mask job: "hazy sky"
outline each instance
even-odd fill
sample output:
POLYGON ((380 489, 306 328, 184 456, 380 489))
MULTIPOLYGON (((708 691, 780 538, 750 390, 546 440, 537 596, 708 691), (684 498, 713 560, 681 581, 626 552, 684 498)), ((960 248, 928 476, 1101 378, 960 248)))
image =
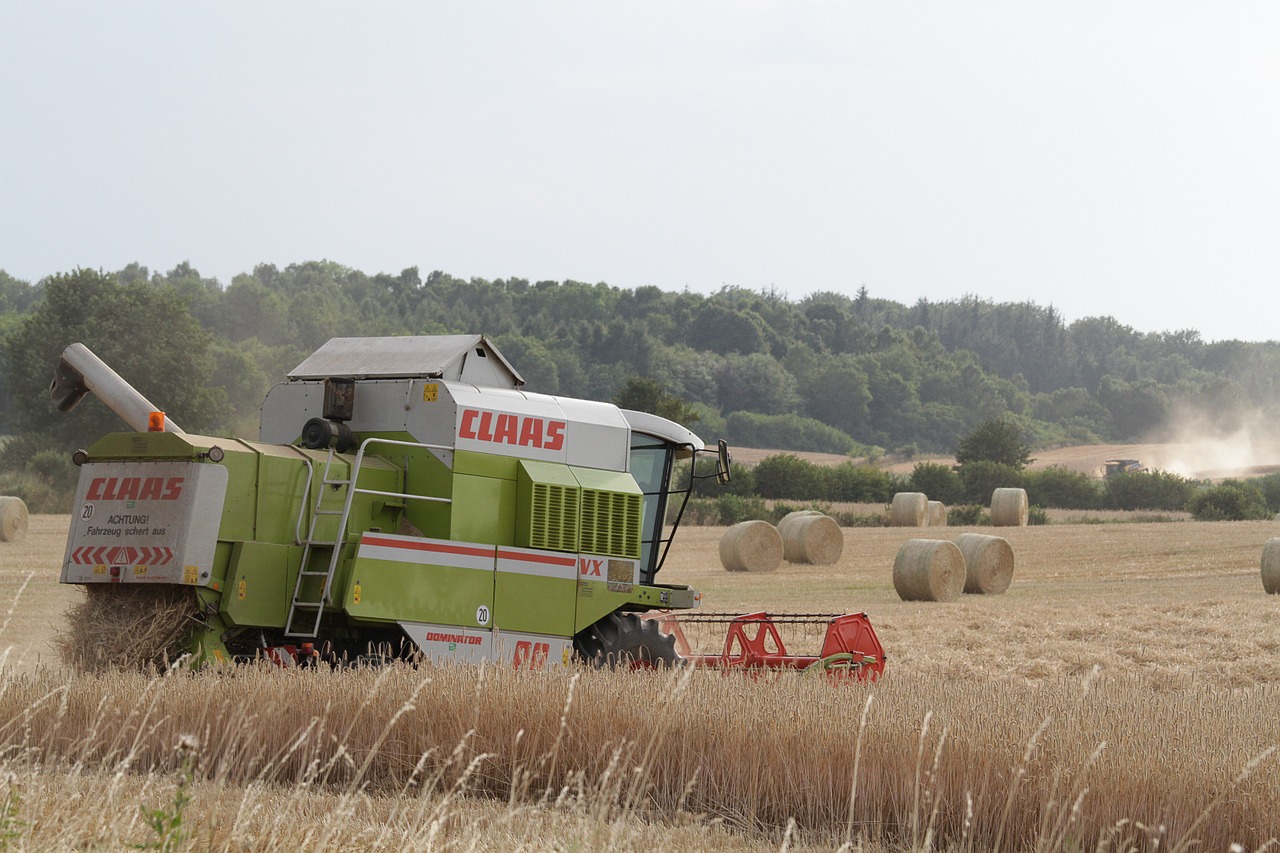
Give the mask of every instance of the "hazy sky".
POLYGON ((710 292, 724 285, 777 289, 795 299, 818 290, 857 291, 909 303, 963 296, 1054 305, 1070 320, 1106 313, 1145 332, 1197 328, 1205 339, 1275 340, 1280 273, 1280 3, 1203 3, 571 2, 40 2, 0 5, 0 268, 28 281, 79 266, 116 270, 133 260, 162 271, 184 260, 224 283, 255 265, 326 258, 372 273, 416 266, 464 277, 576 280, 710 292))

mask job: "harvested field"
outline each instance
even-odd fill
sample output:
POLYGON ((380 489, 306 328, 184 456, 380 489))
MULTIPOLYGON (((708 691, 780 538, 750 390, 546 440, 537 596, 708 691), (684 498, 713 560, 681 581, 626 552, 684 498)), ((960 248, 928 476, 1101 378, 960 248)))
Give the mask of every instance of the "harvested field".
MULTIPOLYGON (((166 849, 231 850, 650 850, 832 850, 845 841, 875 853, 911 849, 1044 850, 1173 848, 1197 838, 1204 850, 1256 849, 1280 834, 1280 756, 1266 751, 1280 744, 1280 598, 1262 592, 1260 549, 1280 528, 1273 522, 1064 525, 1000 529, 1016 553, 1018 571, 1007 593, 941 604, 901 602, 892 588, 892 560, 912 529, 845 529, 843 554, 835 566, 785 565, 770 575, 725 573, 716 554, 722 528, 683 529, 662 579, 697 585, 713 610, 866 610, 889 654, 888 675, 875 687, 838 687, 795 676, 753 681, 704 673, 530 673, 426 667, 333 673, 252 668, 152 679, 138 675, 71 676, 45 668, 53 626, 78 593, 55 584, 67 519, 34 516, 26 542, 0 547, 0 603, 23 589, 0 639, 18 670, 0 685, 0 820, 23 849, 122 849, 158 841, 139 809, 179 810, 189 837, 166 849), (195 736, 191 752, 174 750, 181 735, 195 736)), ((953 527, 941 539, 991 529, 953 527)))

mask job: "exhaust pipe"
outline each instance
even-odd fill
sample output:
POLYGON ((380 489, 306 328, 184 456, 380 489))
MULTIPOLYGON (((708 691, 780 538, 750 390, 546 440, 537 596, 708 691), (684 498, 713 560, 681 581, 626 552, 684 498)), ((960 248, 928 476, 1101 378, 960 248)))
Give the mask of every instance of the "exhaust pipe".
MULTIPOLYGON (((153 404, 84 345, 78 342, 70 344, 63 352, 50 387, 51 398, 59 411, 70 412, 90 390, 137 432, 153 431, 151 416, 157 409, 153 404)), ((164 421, 164 431, 183 434, 183 430, 166 417, 164 421)))

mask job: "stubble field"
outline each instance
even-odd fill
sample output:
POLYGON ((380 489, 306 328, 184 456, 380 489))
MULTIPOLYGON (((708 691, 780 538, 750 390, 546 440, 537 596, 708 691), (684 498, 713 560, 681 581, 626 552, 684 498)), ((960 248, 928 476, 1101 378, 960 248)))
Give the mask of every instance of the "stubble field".
POLYGON ((1280 525, 1262 522, 1055 525, 994 531, 1011 541, 1017 565, 1008 593, 945 604, 901 603, 892 589, 891 566, 898 547, 911 536, 953 537, 966 530, 847 529, 843 559, 830 568, 788 565, 771 575, 726 574, 718 565, 718 528, 683 529, 661 578, 702 588, 707 610, 868 611, 889 656, 888 673, 876 687, 841 687, 798 675, 754 681, 708 673, 523 673, 500 668, 390 667, 374 671, 304 672, 258 667, 198 674, 78 676, 58 671, 48 643, 78 592, 55 583, 68 520, 37 515, 25 543, 0 545, 0 609, 9 609, 0 642, 8 650, 0 694, 0 837, 21 850, 127 849, 136 844, 194 850, 833 849, 1063 850, 1263 848, 1280 836, 1280 717, 1280 597, 1264 595, 1259 577, 1260 550, 1280 525))

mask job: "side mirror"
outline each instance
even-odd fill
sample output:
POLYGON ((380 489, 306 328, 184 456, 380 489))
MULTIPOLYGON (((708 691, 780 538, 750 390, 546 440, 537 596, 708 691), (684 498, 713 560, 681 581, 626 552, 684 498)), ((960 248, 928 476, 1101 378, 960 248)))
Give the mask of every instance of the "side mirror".
POLYGON ((716 480, 720 485, 728 484, 731 480, 730 462, 731 462, 728 446, 726 440, 720 439, 717 443, 717 461, 716 480))

